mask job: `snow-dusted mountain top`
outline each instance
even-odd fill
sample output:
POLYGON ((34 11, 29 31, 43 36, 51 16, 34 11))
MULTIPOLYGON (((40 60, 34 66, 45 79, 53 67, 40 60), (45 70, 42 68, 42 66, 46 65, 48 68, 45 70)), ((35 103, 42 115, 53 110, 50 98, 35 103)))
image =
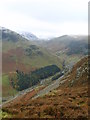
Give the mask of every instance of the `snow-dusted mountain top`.
POLYGON ((19 32, 20 35, 25 38, 29 40, 38 40, 38 37, 33 34, 29 32, 19 32))

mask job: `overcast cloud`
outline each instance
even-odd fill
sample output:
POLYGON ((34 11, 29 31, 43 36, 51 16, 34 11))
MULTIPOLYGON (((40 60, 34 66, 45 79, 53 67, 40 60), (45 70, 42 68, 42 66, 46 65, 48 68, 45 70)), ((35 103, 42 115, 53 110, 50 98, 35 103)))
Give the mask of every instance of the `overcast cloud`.
POLYGON ((31 32, 33 33, 39 37, 45 38, 49 37, 58 36, 66 34, 84 34, 82 35, 88 34, 88 0, 0 0, 0 26, 2 26, 8 28, 12 30, 19 31, 24 31, 31 32))

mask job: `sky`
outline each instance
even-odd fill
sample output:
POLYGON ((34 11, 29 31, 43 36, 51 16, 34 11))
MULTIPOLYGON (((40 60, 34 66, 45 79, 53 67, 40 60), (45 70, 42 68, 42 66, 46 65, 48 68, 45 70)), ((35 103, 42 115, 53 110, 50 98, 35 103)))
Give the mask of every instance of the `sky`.
POLYGON ((88 34, 88 0, 0 0, 0 26, 16 31, 21 31, 30 32, 34 34, 38 37, 40 38, 44 38, 55 37, 68 34, 69 35, 84 35, 88 34))

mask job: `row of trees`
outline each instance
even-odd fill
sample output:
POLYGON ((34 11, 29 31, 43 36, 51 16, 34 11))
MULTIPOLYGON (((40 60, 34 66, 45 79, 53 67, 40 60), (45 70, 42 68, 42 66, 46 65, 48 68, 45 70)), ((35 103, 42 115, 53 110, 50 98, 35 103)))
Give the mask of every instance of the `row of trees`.
MULTIPOLYGON (((37 84, 41 82, 40 81, 51 76, 52 76, 58 72, 61 71, 60 68, 59 68, 55 65, 49 65, 51 66, 47 66, 36 70, 32 72, 27 74, 23 72, 17 70, 16 72, 17 74, 17 83, 15 83, 15 87, 16 86, 18 87, 15 89, 19 90, 23 90, 37 84)), ((14 82, 13 80, 13 84, 14 86, 14 82)))

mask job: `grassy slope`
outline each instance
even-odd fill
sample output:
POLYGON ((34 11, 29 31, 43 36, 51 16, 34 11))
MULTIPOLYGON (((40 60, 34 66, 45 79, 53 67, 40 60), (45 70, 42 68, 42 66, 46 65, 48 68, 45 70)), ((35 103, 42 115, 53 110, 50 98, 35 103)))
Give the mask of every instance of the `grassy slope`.
MULTIPOLYGON (((30 66, 35 68, 45 66, 52 64, 55 64, 59 66, 60 68, 61 66, 60 60, 53 55, 45 49, 44 48, 40 48, 40 52, 41 50, 43 54, 43 56, 37 55, 29 57, 25 55, 25 52, 24 49, 28 47, 28 46, 32 44, 31 42, 27 41, 20 41, 15 43, 11 41, 7 42, 6 40, 4 43, 3 41, 3 48, 2 46, 3 50, 3 53, 7 53, 6 54, 10 52, 13 57, 13 60, 12 61, 16 62, 16 61, 20 62, 19 61, 24 64, 26 65, 30 65, 30 66), (18 49, 20 47, 24 52, 24 53, 20 54, 20 56, 17 55, 18 53, 17 47, 18 49), (17 50, 17 52, 12 52, 13 50, 17 50)), ((9 58, 11 59, 10 56, 9 58)))
MULTIPOLYGON (((13 94, 13 92, 17 92, 12 88, 11 87, 9 83, 10 82, 9 77, 9 73, 12 72, 12 73, 16 71, 16 69, 18 69, 22 71, 27 72, 31 71, 37 68, 44 67, 42 66, 47 66, 52 64, 56 64, 57 65, 61 68, 62 67, 60 59, 53 55, 44 48, 40 47, 39 46, 39 50, 43 53, 43 57, 42 55, 28 56, 25 54, 25 49, 29 46, 33 44, 32 42, 22 38, 23 37, 17 36, 18 40, 14 41, 10 38, 12 36, 9 36, 8 40, 6 37, 2 42, 2 49, 3 53, 2 54, 2 70, 4 74, 3 73, 3 78, 2 82, 3 80, 2 86, 3 84, 3 96, 8 96, 13 94), (10 90, 9 88, 10 86, 10 90)), ((14 34, 14 38, 17 34, 14 34)))
POLYGON ((17 92, 14 88, 12 88, 10 84, 9 77, 7 74, 3 74, 2 79, 2 97, 7 97, 15 95, 17 92))
POLYGON ((59 37, 51 39, 52 40, 47 41, 43 41, 38 43, 38 42, 35 44, 39 44, 39 45, 44 47, 48 49, 50 51, 54 53, 59 57, 61 61, 65 60, 66 61, 66 65, 70 64, 71 62, 74 63, 79 62, 77 61, 86 55, 84 55, 85 49, 85 45, 87 45, 88 41, 88 37, 86 36, 77 36, 77 37, 65 35, 60 37, 59 37), (75 49, 77 49, 77 46, 79 51, 80 51, 79 47, 82 46, 83 44, 83 48, 84 52, 83 51, 79 54, 77 54, 75 53, 75 49), (69 49, 70 50, 71 50, 71 53, 73 50, 73 54, 69 55, 67 54, 69 49), (74 46, 71 48, 72 44, 74 46), (74 45, 75 43, 75 47, 74 45))

